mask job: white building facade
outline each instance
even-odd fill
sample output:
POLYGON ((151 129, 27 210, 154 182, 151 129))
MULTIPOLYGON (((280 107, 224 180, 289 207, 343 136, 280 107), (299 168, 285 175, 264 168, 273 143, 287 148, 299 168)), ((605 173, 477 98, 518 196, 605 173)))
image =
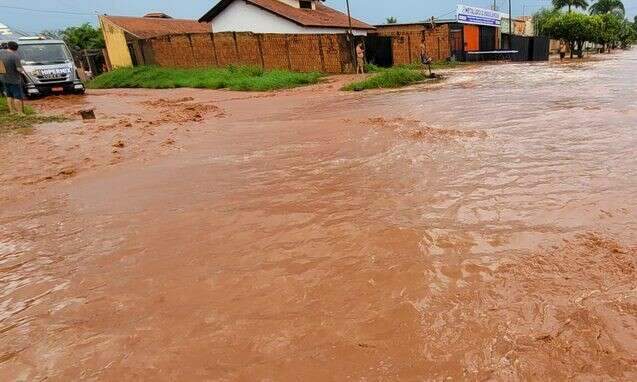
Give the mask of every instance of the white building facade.
MULTIPOLYGON (((200 20, 211 23, 213 32, 243 32, 293 34, 340 34, 349 32, 349 21, 346 15, 324 5, 318 0, 305 1, 301 0, 222 0, 200 20)), ((364 35, 375 28, 357 20, 352 19, 352 34, 357 35, 364 35)))

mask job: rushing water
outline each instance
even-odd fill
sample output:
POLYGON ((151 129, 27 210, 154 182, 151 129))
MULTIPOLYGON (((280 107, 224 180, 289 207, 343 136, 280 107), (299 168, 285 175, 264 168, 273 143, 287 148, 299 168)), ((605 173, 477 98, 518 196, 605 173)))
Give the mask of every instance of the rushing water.
MULTIPOLYGON (((0 244, 0 377, 61 379, 272 380, 563 378, 573 377, 621 379, 637 378, 637 304, 634 267, 637 226, 637 91, 637 52, 631 51, 597 61, 569 64, 508 64, 470 67, 454 72, 444 84, 354 96, 329 90, 313 92, 301 90, 273 97, 219 101, 229 116, 208 126, 215 134, 195 136, 185 152, 143 163, 131 163, 93 173, 53 188, 44 196, 2 215, 0 244)), ((196 91, 197 102, 221 94, 196 91)))

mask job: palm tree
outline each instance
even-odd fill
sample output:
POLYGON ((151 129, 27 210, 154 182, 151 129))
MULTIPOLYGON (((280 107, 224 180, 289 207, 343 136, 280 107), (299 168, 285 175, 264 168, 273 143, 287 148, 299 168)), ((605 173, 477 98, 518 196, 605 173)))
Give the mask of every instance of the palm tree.
POLYGON ((596 4, 591 5, 590 10, 591 14, 603 14, 612 13, 617 15, 623 18, 625 14, 625 8, 623 2, 620 0, 597 0, 596 4))
POLYGON ((572 7, 576 8, 587 9, 589 5, 587 1, 585 0, 553 0, 553 4, 556 9, 561 9, 565 7, 568 7, 568 12, 571 12, 572 7))
POLYGON ((389 24, 396 24, 398 20, 397 19, 396 17, 391 16, 386 19, 386 23, 389 24))

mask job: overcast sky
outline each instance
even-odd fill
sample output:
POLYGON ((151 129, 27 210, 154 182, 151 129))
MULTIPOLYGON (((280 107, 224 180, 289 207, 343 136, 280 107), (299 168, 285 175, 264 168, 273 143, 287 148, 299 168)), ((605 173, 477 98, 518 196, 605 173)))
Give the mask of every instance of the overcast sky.
MULTIPOLYGON (((96 23, 96 14, 126 15, 139 16, 151 11, 161 11, 174 17, 195 19, 200 17, 215 4, 217 0, 49 0, 0 0, 0 22, 20 31, 32 33, 47 29, 58 29, 87 22, 96 23)), ((446 18, 455 16, 455 7, 458 2, 465 4, 486 7, 492 6, 494 0, 395 0, 391 1, 379 0, 350 0, 353 16, 374 24, 383 23, 387 16, 396 16, 400 22, 418 21, 432 16, 446 18)), ((529 14, 538 9, 550 4, 550 0, 513 0, 513 11, 515 15, 529 14)), ((623 0, 631 19, 637 12, 637 0, 623 0)), ((328 0, 327 4, 341 10, 345 9, 345 0, 328 0)), ((499 8, 505 12, 508 8, 508 0, 496 0, 499 8)))

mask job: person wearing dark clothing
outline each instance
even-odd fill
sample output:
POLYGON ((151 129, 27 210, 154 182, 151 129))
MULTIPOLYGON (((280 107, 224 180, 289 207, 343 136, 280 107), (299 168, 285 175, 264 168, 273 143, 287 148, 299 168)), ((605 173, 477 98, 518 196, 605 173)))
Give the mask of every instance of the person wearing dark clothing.
POLYGON ((5 70, 4 65, 2 59, 3 52, 7 47, 6 48, 6 43, 2 42, 0 42, 0 97, 5 96, 4 78, 5 70))
POLYGON ((22 77, 24 70, 22 67, 20 56, 18 54, 18 44, 14 42, 9 42, 7 50, 2 51, 0 58, 4 67, 4 76, 3 80, 7 97, 7 102, 10 113, 24 114, 24 95, 22 77))

